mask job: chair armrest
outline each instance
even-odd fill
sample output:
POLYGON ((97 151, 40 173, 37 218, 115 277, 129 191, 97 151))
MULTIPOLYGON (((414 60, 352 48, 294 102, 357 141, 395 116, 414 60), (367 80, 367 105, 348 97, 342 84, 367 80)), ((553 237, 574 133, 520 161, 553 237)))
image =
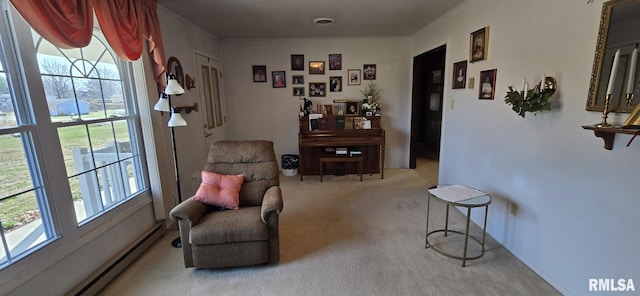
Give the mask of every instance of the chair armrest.
POLYGON ((283 208, 283 203, 282 194, 281 190, 279 186, 273 186, 268 189, 265 193, 262 204, 261 209, 261 216, 264 223, 267 223, 268 215, 272 213, 280 214, 283 208))
POLYGON ((206 213, 207 209, 207 205, 189 198, 176 206, 170 211, 170 217, 175 220, 185 219, 189 221, 191 225, 195 225, 202 216, 206 213))

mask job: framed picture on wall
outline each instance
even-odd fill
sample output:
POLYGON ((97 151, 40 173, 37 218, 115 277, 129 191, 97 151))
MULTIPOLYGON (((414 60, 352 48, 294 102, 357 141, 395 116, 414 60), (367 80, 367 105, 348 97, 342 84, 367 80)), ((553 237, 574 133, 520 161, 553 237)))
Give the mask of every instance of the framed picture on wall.
POLYGON ((453 72, 452 89, 458 89, 465 88, 466 81, 467 65, 467 61, 465 60, 453 64, 453 72))
POLYGON ((309 96, 312 97, 325 97, 326 95, 326 83, 322 82, 311 82, 313 83, 309 83, 309 96))
POLYGON ((342 70, 342 55, 340 54, 329 54, 329 70, 342 70))
POLYGON ((342 76, 330 76, 330 91, 333 92, 341 92, 342 90, 342 76))
POLYGON ((272 78, 273 88, 282 88, 286 87, 286 82, 285 71, 273 71, 272 74, 272 78))
POLYGON ((309 64, 309 74, 325 74, 325 62, 323 61, 310 61, 309 64))
POLYGON ((254 65, 253 67, 252 65, 253 75, 253 81, 256 82, 265 82, 267 81, 266 76, 266 66, 262 65, 254 65))
POLYGON ((291 57, 291 70, 294 71, 303 71, 304 69, 304 55, 296 54, 292 54, 291 57))
POLYGON ((297 85, 303 85, 304 83, 304 76, 302 75, 293 75, 292 78, 292 84, 297 85))
POLYGON ((376 78, 376 72, 377 68, 376 64, 364 64, 363 67, 363 71, 364 75, 363 80, 375 80, 376 78))
POLYGON ((360 85, 361 83, 361 70, 357 69, 349 69, 348 72, 348 85, 360 85))
POLYGON ((304 96, 305 94, 304 87, 293 87, 293 96, 304 96))
POLYGON ((488 50, 488 42, 489 28, 488 26, 471 33, 470 40, 470 62, 474 62, 483 60, 487 60, 488 50))
POLYGON ((482 71, 481 70, 480 75, 479 99, 484 99, 493 100, 495 97, 495 85, 496 81, 497 69, 488 70, 482 71))

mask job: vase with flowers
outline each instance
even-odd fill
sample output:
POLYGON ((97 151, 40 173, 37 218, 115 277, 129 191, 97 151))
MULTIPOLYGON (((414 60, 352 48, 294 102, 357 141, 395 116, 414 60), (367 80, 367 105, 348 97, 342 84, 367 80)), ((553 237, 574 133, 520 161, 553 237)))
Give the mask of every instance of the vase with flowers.
POLYGON ((381 109, 381 105, 380 98, 382 91, 382 89, 377 86, 373 81, 370 81, 368 85, 360 92, 366 97, 363 101, 362 108, 363 113, 367 115, 378 115, 381 109))

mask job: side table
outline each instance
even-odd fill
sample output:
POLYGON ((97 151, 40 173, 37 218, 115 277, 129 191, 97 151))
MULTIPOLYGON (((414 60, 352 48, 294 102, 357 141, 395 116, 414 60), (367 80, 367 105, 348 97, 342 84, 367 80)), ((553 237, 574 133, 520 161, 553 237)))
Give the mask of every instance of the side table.
POLYGON ((425 248, 431 248, 435 251, 443 255, 448 257, 462 260, 462 267, 466 267, 466 261, 481 258, 485 252, 485 242, 488 207, 491 202, 491 197, 486 193, 476 189, 461 185, 439 185, 428 190, 427 214, 426 231, 425 248), (440 250, 429 241, 429 236, 443 231, 446 237, 450 233, 460 234, 464 235, 464 250, 462 256, 457 255, 440 250), (437 200, 446 204, 446 216, 444 229, 438 229, 429 231, 429 222, 430 202, 432 198, 437 200), (482 240, 469 235, 470 224, 471 208, 485 207, 484 222, 482 240), (448 227, 450 206, 459 207, 463 207, 467 209, 466 228, 464 232, 449 229, 448 227), (467 253, 468 249, 469 237, 481 245, 481 254, 469 257, 467 253))

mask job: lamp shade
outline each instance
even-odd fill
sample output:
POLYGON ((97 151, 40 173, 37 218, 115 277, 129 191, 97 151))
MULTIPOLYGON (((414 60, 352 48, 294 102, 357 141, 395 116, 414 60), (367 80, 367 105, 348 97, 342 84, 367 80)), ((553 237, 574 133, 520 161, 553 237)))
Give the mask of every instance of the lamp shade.
POLYGON ((162 93, 157 102, 154 106, 154 110, 159 111, 168 112, 170 111, 170 107, 167 96, 165 93, 162 93))
POLYGON ((169 78, 165 89, 165 93, 169 95, 183 94, 185 91, 184 89, 176 79, 175 75, 173 74, 169 74, 169 78))
POLYGON ((187 123, 181 115, 181 113, 177 112, 176 113, 175 110, 172 113, 170 118, 168 122, 168 127, 174 127, 183 126, 187 126, 187 123))

